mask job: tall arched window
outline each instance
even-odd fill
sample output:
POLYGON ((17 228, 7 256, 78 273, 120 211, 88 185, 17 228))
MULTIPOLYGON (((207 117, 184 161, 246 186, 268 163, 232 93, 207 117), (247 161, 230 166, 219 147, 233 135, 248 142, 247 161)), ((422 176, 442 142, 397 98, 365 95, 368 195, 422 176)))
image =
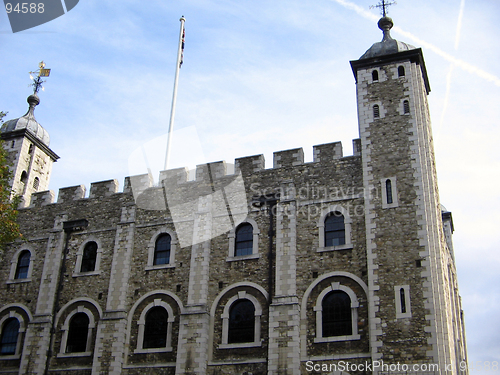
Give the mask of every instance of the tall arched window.
POLYGON ((349 295, 341 290, 334 290, 326 295, 322 302, 322 329, 323 337, 342 336, 347 336, 352 335, 352 325, 351 302, 349 295))
POLYGON ((253 251, 253 226, 248 223, 243 223, 237 228, 236 233, 235 246, 235 250, 234 255, 237 256, 251 255, 253 251))
POLYGON ((74 315, 71 319, 69 325, 69 329, 67 338, 66 353, 73 353, 86 352, 87 347, 87 343, 89 331, 89 318, 85 312, 79 312, 74 315))
POLYGON ((345 245, 345 229, 344 216, 339 212, 336 211, 331 213, 326 217, 324 229, 325 247, 334 246, 345 245))
POLYGON ((233 303, 230 309, 229 316, 228 339, 228 344, 237 343, 250 343, 255 341, 255 306, 249 299, 240 299, 233 303))
POLYGON ((405 76, 405 68, 403 66, 399 66, 398 69, 398 77, 402 77, 405 76))
POLYGON ((380 109, 379 105, 375 104, 373 107, 373 117, 375 118, 379 118, 380 116, 380 109))
POLYGON ((146 315, 145 322, 144 332, 143 347, 144 349, 153 348, 165 348, 167 345, 168 314, 165 308, 160 306, 156 306, 149 310, 146 315))
POLYGON ((390 179, 387 179, 386 182, 386 194, 387 204, 392 204, 393 202, 393 201, 392 183, 390 179))
POLYGON ((96 262, 97 256, 97 252, 98 246, 96 242, 92 241, 86 244, 83 253, 81 267, 80 272, 91 272, 95 271, 96 262))
POLYGON ((29 250, 24 250, 20 253, 19 258, 17 264, 15 276, 15 279, 26 279, 28 276, 28 274, 30 263, 31 254, 29 250))
POLYGON ((169 264, 170 262, 171 238, 170 234, 161 234, 157 239, 155 245, 153 265, 158 265, 169 264))
POLYGON ((377 70, 373 70, 375 71, 372 71, 372 80, 374 81, 378 81, 379 79, 379 75, 377 70))
POLYGON ((15 318, 8 318, 5 322, 2 328, 0 343, 0 355, 12 355, 16 354, 17 341, 18 339, 20 325, 19 321, 15 318))

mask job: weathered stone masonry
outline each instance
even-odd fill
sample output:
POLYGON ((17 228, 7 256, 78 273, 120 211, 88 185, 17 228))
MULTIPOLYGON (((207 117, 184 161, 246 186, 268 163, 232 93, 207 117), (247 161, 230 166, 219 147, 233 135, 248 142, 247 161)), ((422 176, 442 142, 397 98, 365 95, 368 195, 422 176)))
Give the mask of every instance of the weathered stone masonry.
POLYGON ((121 192, 115 179, 92 184, 87 198, 85 186, 61 188, 56 202, 54 193, 46 190, 52 162, 58 158, 48 147, 48 136, 31 116, 38 99, 30 98, 31 129, 19 118, 1 129, 11 160, 17 160, 14 178, 20 180, 23 169, 30 178, 44 172, 37 190, 31 181, 12 184, 25 195, 18 219, 24 238, 5 246, 0 267, 0 331, 15 318, 19 323, 15 349, 9 347, 0 357, 0 372, 7 374, 283 374, 324 373, 314 370, 314 365, 347 363, 357 366, 353 373, 384 373, 384 369, 365 370, 359 366, 376 363, 439 364, 439 374, 458 374, 459 363, 466 360, 465 335, 451 239, 453 224, 450 213, 440 206, 427 98, 430 89, 421 50, 393 40, 388 34, 392 21, 381 19, 384 41, 373 45, 361 59, 351 62, 356 81, 360 138, 353 141, 354 156, 344 156, 340 141, 314 146, 312 162, 305 162, 302 148, 274 152, 273 168, 266 169, 262 154, 236 159, 234 174, 227 174, 225 161, 199 165, 193 182, 184 168, 160 172, 160 184, 153 186, 149 175, 127 177, 121 192), (166 332, 158 345, 146 342, 148 316, 151 311, 164 311, 168 318, 158 326, 166 332), (237 318, 234 307, 243 302, 250 306, 251 329, 243 341, 233 338, 237 318), (75 351, 68 349, 75 315, 87 319, 84 346, 75 351), (343 297, 342 318, 332 317, 327 300, 336 294, 343 297), (250 246, 238 254, 240 223, 251 229, 250 246), (169 236, 168 262, 156 262, 158 240, 169 236), (88 243, 96 246, 93 271, 82 269, 88 243), (29 253, 29 267, 19 274, 21 256, 29 253), (341 217, 342 226, 332 231, 330 217, 341 217), (42 169, 35 154, 47 162, 42 169), (33 125, 40 133, 32 134, 33 125))

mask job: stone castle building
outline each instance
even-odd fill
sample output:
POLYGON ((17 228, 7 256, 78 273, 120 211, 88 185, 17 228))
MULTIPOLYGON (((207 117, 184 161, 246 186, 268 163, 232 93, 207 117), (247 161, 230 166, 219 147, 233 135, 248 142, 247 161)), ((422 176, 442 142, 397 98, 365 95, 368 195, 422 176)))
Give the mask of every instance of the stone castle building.
POLYGON ((54 192, 47 190, 52 165, 59 157, 50 149, 48 133, 34 119, 34 108, 40 101, 35 94, 28 98, 30 108, 26 116, 4 123, 1 135, 13 167, 13 190, 24 197, 18 218, 24 238, 5 245, 0 268, 0 374, 276 374, 333 373, 336 368, 347 373, 415 373, 458 374, 466 359, 465 334, 452 245, 452 214, 440 206, 427 97, 430 90, 422 50, 390 38, 391 18, 383 17, 378 23, 385 37, 351 64, 357 88, 359 138, 353 141, 354 155, 344 157, 340 141, 314 146, 314 160, 305 164, 302 148, 275 152, 272 167, 266 169, 262 154, 236 159, 232 175, 223 161, 197 166, 195 181, 189 180, 186 168, 161 172, 159 185, 153 185, 149 175, 127 177, 121 192, 115 179, 92 184, 87 198, 84 185, 60 189, 56 203, 54 192))

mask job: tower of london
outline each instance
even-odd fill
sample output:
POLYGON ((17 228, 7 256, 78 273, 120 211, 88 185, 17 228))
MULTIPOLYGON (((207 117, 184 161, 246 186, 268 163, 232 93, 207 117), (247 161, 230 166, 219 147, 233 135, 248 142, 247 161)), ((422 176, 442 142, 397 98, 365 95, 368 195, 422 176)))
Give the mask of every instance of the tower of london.
POLYGON ((29 109, 25 116, 5 122, 0 133, 12 167, 12 192, 22 197, 18 218, 23 238, 5 245, 0 266, 0 372, 7 374, 247 374, 405 373, 460 374, 460 363, 467 360, 464 328, 452 243, 453 223, 451 213, 440 204, 427 96, 431 92, 422 50, 391 37, 392 20, 384 15, 378 23, 384 37, 351 63, 357 98, 359 138, 353 140, 353 155, 344 155, 342 143, 333 141, 313 147, 313 162, 305 162, 302 148, 276 151, 270 163, 261 154, 237 158, 233 167, 223 161, 197 165, 194 181, 185 167, 161 171, 157 185, 150 174, 126 177, 121 188, 115 179, 92 183, 88 193, 83 185, 60 188, 58 195, 48 189, 52 168, 59 157, 50 147, 49 132, 35 120, 35 108, 41 102, 36 93, 28 97, 29 109))

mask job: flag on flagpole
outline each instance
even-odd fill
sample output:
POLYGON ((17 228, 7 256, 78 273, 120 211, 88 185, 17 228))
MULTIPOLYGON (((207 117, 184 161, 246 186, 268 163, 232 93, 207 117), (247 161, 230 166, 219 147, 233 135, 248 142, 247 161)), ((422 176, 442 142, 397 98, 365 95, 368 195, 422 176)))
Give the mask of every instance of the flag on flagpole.
POLYGON ((180 60, 179 67, 181 67, 183 63, 183 55, 185 40, 185 29, 183 29, 181 45, 181 56, 180 60))

